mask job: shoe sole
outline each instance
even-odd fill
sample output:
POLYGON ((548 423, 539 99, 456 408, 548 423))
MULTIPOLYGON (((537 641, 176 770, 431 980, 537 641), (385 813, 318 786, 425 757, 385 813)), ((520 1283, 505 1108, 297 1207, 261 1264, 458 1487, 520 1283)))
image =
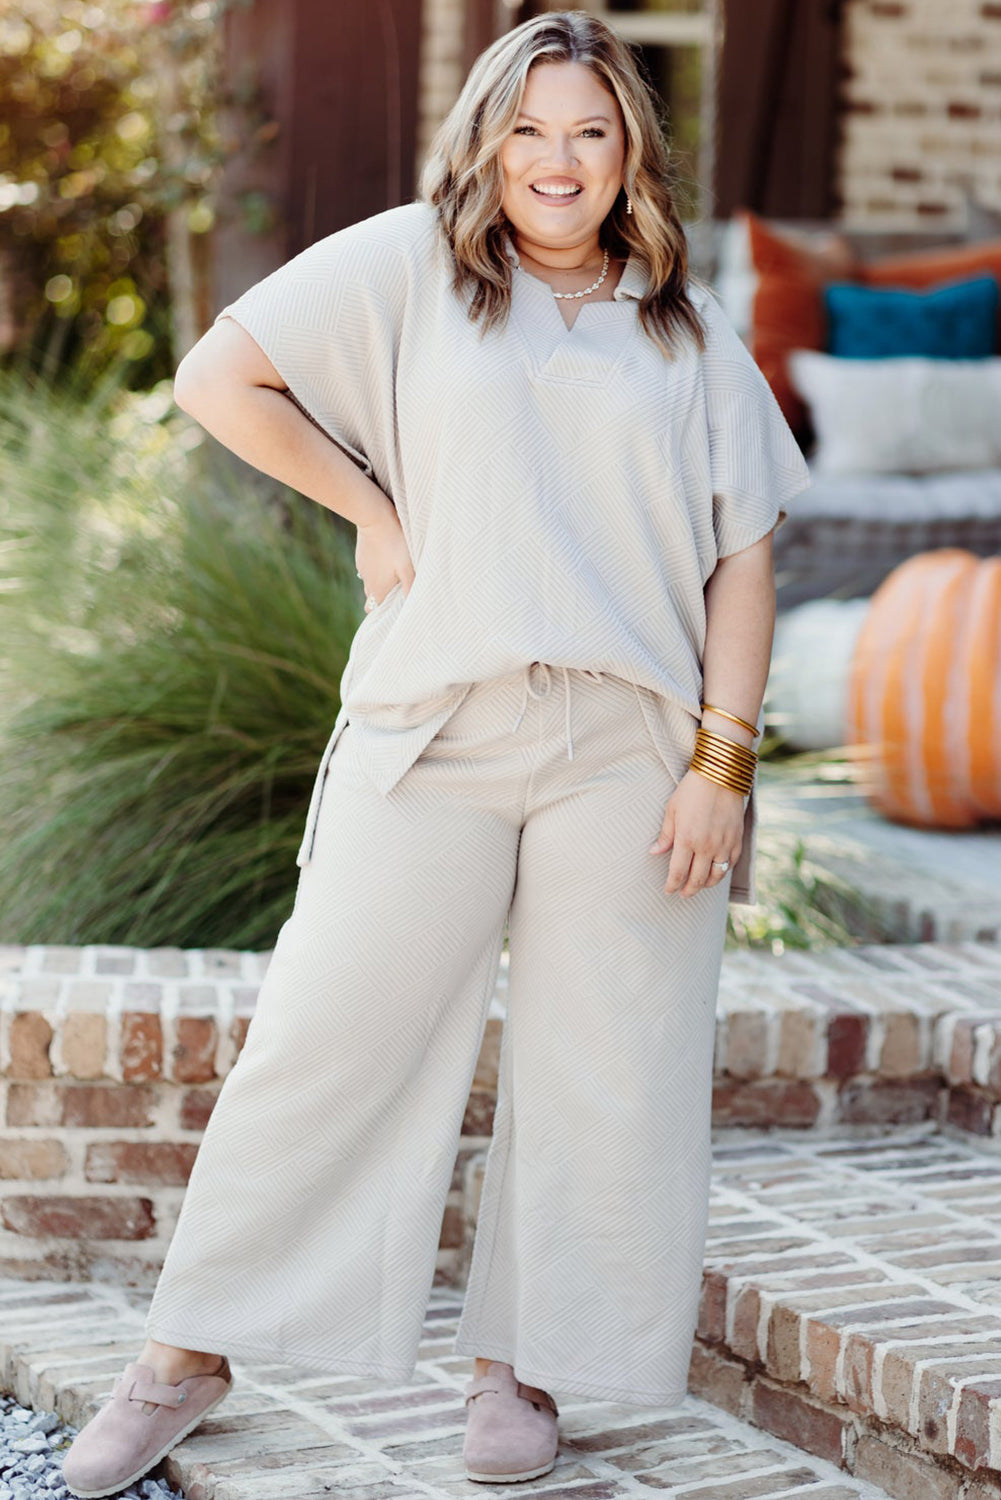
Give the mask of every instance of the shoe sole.
POLYGON ((477 1472, 467 1468, 465 1472, 467 1479, 478 1482, 492 1483, 507 1482, 517 1482, 537 1478, 551 1471, 555 1465, 555 1458, 542 1466, 525 1472, 504 1474, 477 1472))
POLYGON ((129 1476, 117 1481, 110 1486, 97 1489, 76 1489, 66 1481, 71 1496, 84 1500, 99 1500, 103 1497, 113 1496, 128 1488, 146 1474, 164 1458, 210 1414, 231 1393, 232 1381, 229 1388, 206 1407, 191 1421, 165 1444, 158 1453, 147 1461, 129 1476))

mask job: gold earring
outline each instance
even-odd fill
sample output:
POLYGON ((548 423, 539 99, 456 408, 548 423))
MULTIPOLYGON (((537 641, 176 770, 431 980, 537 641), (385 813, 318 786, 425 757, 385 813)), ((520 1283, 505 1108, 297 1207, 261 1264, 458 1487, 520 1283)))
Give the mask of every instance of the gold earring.
POLYGON ((625 211, 627 215, 631 215, 633 211, 631 199, 627 193, 626 204, 626 209, 625 211))

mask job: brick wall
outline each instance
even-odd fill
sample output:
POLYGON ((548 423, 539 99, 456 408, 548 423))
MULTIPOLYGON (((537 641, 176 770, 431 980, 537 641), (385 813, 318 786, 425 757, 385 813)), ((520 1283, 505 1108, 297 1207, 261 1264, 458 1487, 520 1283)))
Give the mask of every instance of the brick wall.
POLYGON ((845 223, 907 228, 962 227, 967 194, 988 209, 1001 209, 1001 3, 965 0, 846 0, 838 183, 843 206, 839 215, 845 223))
MULTIPOLYGON (((219 1089, 240 1053, 270 954, 204 950, 8 946, 0 952, 0 1273, 30 1278, 112 1279, 140 1286, 154 1283, 174 1228, 195 1154, 219 1089)), ((806 953, 727 952, 721 980, 715 1053, 714 1121, 718 1126, 789 1127, 818 1131, 935 1120, 982 1137, 1001 1138, 1001 946, 972 942, 866 946, 806 953)), ((468 1261, 484 1157, 492 1132, 507 964, 502 965, 463 1123, 438 1249, 438 1281, 461 1281, 468 1261)))
MULTIPOLYGON (((203 950, 7 946, 0 949, 0 1093, 0 1274, 37 1278, 116 1279, 140 1286, 154 1283, 177 1219, 197 1148, 223 1080, 239 1057, 270 953, 203 950)), ((471 1093, 443 1223, 438 1258, 438 1280, 454 1280, 463 1250, 465 1168, 490 1143, 501 1023, 494 1015, 487 1028, 471 1093)))

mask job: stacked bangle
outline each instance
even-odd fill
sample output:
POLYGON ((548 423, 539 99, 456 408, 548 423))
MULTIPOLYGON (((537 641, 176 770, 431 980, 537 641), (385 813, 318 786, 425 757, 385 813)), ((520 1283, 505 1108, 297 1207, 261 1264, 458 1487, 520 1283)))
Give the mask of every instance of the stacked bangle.
POLYGON ((728 719, 746 729, 756 738, 760 732, 756 726, 726 710, 717 707, 703 702, 701 705, 702 712, 710 711, 728 719))
POLYGON ((754 751, 724 736, 707 729, 700 725, 696 732, 695 748, 689 767, 716 783, 745 795, 752 790, 757 760, 757 755, 754 751))

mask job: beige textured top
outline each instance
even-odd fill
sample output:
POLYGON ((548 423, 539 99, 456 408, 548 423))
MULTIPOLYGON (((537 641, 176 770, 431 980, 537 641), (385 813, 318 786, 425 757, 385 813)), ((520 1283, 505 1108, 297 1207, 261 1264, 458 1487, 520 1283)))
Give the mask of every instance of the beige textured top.
MULTIPOLYGON (((259 282, 217 315, 234 317, 265 351, 301 408, 363 467, 395 504, 416 573, 408 594, 398 584, 360 623, 340 685, 341 707, 318 774, 297 863, 308 861, 322 781, 335 740, 349 717, 367 735, 372 779, 386 793, 476 682, 536 660, 615 674, 637 683, 653 737, 676 778, 687 770, 700 712, 706 619, 703 588, 719 557, 746 548, 785 518, 784 504, 810 483, 809 469, 763 375, 714 298, 693 285, 690 293, 709 330, 705 354, 688 345, 670 361, 644 333, 636 312, 647 272, 631 255, 610 302, 584 303, 569 330, 547 284, 515 268, 506 328, 482 335, 451 288, 450 260, 431 206, 417 202, 383 212, 322 239, 259 282)), ((731 877, 730 900, 754 900, 755 796, 746 797, 743 850, 731 877)))

